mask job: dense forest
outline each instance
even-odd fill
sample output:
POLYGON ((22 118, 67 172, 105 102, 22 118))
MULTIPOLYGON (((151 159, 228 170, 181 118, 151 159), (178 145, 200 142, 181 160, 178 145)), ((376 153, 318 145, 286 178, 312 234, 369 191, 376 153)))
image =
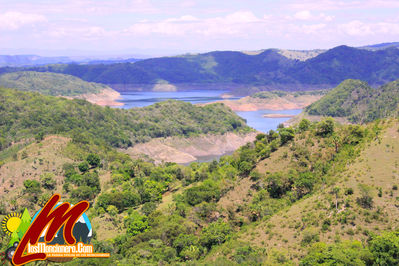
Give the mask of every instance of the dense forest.
POLYGON ((0 151, 17 141, 29 138, 41 139, 46 134, 61 134, 72 137, 75 142, 82 143, 90 142, 114 147, 125 148, 137 142, 146 142, 152 138, 172 136, 188 136, 202 134, 221 134, 231 131, 247 132, 251 130, 246 124, 244 120, 222 104, 213 104, 202 107, 195 106, 189 103, 170 100, 143 108, 134 108, 128 110, 97 106, 86 101, 77 99, 71 100, 29 92, 25 92, 9 89, 0 89, 0 151))
POLYGON ((0 69, 0 73, 31 70, 42 72, 55 72, 73 75, 87 81, 106 84, 140 86, 161 83, 170 83, 175 85, 184 84, 226 84, 233 88, 236 84, 242 93, 251 91, 250 85, 273 89, 297 90, 307 88, 317 89, 330 88, 336 86, 345 79, 361 79, 373 85, 381 85, 399 78, 398 62, 399 54, 399 49, 392 47, 374 51, 344 46, 340 46, 329 50, 305 61, 290 59, 280 54, 278 50, 270 49, 255 55, 249 55, 241 52, 219 51, 196 55, 189 55, 148 59, 132 63, 104 64, 63 64, 21 68, 6 67, 0 69))
POLYGON ((399 81, 395 81, 384 85, 376 89, 372 88, 365 82, 358 80, 346 80, 337 87, 329 92, 322 98, 306 108, 306 112, 311 115, 319 115, 337 117, 346 117, 349 121, 359 123, 370 122, 382 118, 393 116, 397 116, 399 109, 399 81))

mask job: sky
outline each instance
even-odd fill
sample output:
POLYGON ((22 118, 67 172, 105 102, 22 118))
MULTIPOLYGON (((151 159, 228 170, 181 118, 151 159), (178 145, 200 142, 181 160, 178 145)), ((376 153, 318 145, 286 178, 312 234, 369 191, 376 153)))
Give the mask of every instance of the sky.
POLYGON ((257 50, 271 48, 306 50, 331 48, 339 45, 360 46, 385 42, 399 41, 399 0, 393 0, 206 0, 114 0, 110 1, 98 0, 0 0, 0 54, 35 54, 51 56, 132 55, 152 56, 203 52, 217 50, 257 50))

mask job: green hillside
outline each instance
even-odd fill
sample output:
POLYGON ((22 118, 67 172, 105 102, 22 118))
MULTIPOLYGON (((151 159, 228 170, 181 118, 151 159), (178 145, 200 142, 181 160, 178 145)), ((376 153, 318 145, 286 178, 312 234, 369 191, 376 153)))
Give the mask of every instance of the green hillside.
MULTIPOLYGON (((92 242, 97 252, 111 252, 110 259, 78 259, 71 261, 68 265, 157 265, 161 263, 173 265, 276 265, 316 265, 329 261, 338 264, 354 261, 359 265, 376 265, 383 260, 392 265, 398 264, 399 239, 395 230, 399 227, 397 204, 397 163, 399 159, 396 140, 399 136, 397 120, 385 120, 363 125, 338 125, 331 118, 315 123, 303 120, 296 126, 258 135, 255 141, 240 148, 234 154, 209 163, 196 163, 186 166, 170 163, 156 165, 140 160, 135 160, 112 149, 105 149, 95 143, 85 142, 58 136, 50 136, 22 149, 0 167, 0 176, 4 179, 0 193, 0 210, 2 214, 28 207, 31 213, 38 209, 52 193, 60 192, 65 200, 73 203, 84 199, 90 201, 91 207, 88 213, 95 233, 92 242), (388 245, 390 251, 386 252, 382 247, 388 245), (16 187, 9 191, 10 185, 16 187)), ((125 120, 125 115, 115 115, 110 108, 92 109, 83 101, 70 101, 37 94, 2 90, 11 100, 15 94, 28 106, 31 98, 39 97, 42 102, 51 100, 52 106, 59 106, 53 100, 61 100, 64 105, 70 103, 77 104, 99 115, 106 115, 100 110, 106 110, 110 116, 125 120)), ((162 114, 177 113, 176 105, 190 113, 191 105, 171 101, 153 106, 146 112, 162 114)), ((213 105, 210 110, 226 110, 222 105, 213 105)), ((95 129, 80 129, 82 135, 95 129)), ((4 248, 8 238, 4 237, 0 244, 4 248)), ((26 125, 28 119, 23 119, 19 125, 26 125)), ((24 110, 20 104, 14 109, 24 110)), ((206 122, 205 112, 201 118, 206 122)), ((150 115, 144 111, 140 115, 150 115)), ((15 117, 15 112, 7 117, 15 117)))
POLYGON ((310 105, 305 110, 310 115, 318 115, 336 117, 345 117, 352 122, 361 122, 359 123, 369 122, 381 118, 389 117, 397 114, 399 109, 399 81, 395 81, 382 86, 380 88, 376 89, 371 88, 367 83, 357 80, 346 80, 337 87, 326 94, 324 97, 310 105))
POLYGON ((46 95, 59 96, 76 96, 84 94, 93 94, 98 93, 109 87, 101 84, 85 81, 70 75, 46 72, 41 72, 27 71, 25 72, 17 72, 0 75, 0 87, 17 89, 23 91, 29 91, 38 92, 46 95))
MULTIPOLYGON (((167 162, 157 165, 141 159, 134 159, 116 149, 155 137, 180 136, 231 131, 249 131, 244 121, 222 104, 213 104, 201 107, 178 101, 167 101, 143 108, 124 110, 97 106, 82 100, 72 100, 9 89, 0 89, 0 132, 2 147, 0 154, 0 215, 27 208, 31 214, 38 210, 54 192, 61 193, 63 200, 73 203, 86 199, 92 204, 88 212, 94 231, 92 242, 96 252, 110 252, 112 257, 105 259, 74 259, 66 265, 329 265, 399 265, 399 196, 398 192, 399 168, 399 122, 397 117, 378 119, 369 123, 354 125, 340 125, 330 117, 314 123, 304 119, 292 127, 282 127, 257 136, 255 141, 246 144, 232 154, 211 162, 182 165, 167 162)), ((341 106, 345 115, 353 116, 361 111, 357 106, 381 112, 393 110, 398 82, 390 83, 376 90, 359 81, 349 80, 339 86, 334 93, 325 96, 327 109, 336 112, 333 105, 341 106), (375 100, 365 101, 369 95, 376 96, 375 100), (358 104, 351 103, 358 98, 358 104)), ((1 231, 0 251, 6 248, 9 238, 1 231)), ((377 113, 377 117, 385 117, 384 113, 377 113)), ((274 97, 266 93, 260 97, 274 97)))
POLYGON ((9 89, 0 89, 0 149, 8 146, 12 143, 23 139, 36 137, 40 139, 43 135, 52 134, 61 134, 72 137, 74 141, 84 143, 88 142, 116 147, 127 147, 138 142, 144 142, 156 137, 179 136, 189 136, 199 134, 216 133, 225 133, 229 131, 250 131, 244 120, 222 104, 214 104, 203 107, 198 107, 191 104, 177 101, 167 101, 146 107, 126 110, 120 109, 113 109, 92 104, 86 101, 77 99, 71 100, 51 96, 47 96, 37 93, 25 92, 9 89))
POLYGON ((324 90, 301 91, 294 92, 280 91, 276 90, 274 91, 263 91, 250 95, 250 97, 255 98, 266 99, 270 99, 287 96, 287 95, 291 95, 295 97, 306 95, 322 95, 326 94, 326 91, 324 90))

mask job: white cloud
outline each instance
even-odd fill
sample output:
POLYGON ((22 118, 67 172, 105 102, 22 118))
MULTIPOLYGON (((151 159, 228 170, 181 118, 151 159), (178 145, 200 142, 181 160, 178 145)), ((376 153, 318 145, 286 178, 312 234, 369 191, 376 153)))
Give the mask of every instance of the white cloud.
POLYGON ((100 27, 94 26, 89 26, 85 27, 81 27, 77 28, 71 27, 59 27, 53 28, 46 32, 45 35, 48 36, 59 39, 68 38, 73 38, 87 40, 96 40, 108 37, 112 37, 113 33, 114 32, 109 32, 104 29, 100 27))
POLYGON ((339 27, 345 34, 353 36, 365 36, 370 35, 374 33, 369 25, 357 20, 344 24, 340 25, 339 27))
POLYGON ((399 1, 395 0, 344 0, 346 1, 340 0, 304 0, 300 1, 290 1, 286 7, 298 10, 325 10, 323 11, 330 10, 341 10, 354 9, 377 8, 399 8, 399 1))
POLYGON ((352 36, 357 36, 361 37, 385 34, 383 35, 399 35, 399 23, 395 23, 383 22, 374 23, 370 22, 371 23, 363 22, 358 20, 354 20, 340 25, 338 27, 343 33, 352 36))
POLYGON ((305 34, 315 34, 320 32, 320 30, 322 30, 328 25, 324 24, 313 24, 311 25, 303 25, 301 26, 302 30, 305 34))
MULTIPOLYGON (((313 20, 324 21, 328 21, 326 22, 332 21, 334 17, 333 16, 329 16, 323 13, 321 13, 317 15, 312 14, 312 12, 308 10, 301 10, 303 11, 296 12, 293 17, 294 19, 308 21, 313 20)), ((289 16, 288 18, 290 18, 289 16)))
POLYGON ((300 11, 294 14, 294 18, 301 20, 308 20, 312 18, 311 12, 308 10, 302 10, 304 11, 300 11))
POLYGON ((28 10, 33 13, 38 13, 51 15, 58 14, 65 16, 66 14, 71 15, 111 15, 116 13, 149 14, 155 13, 160 11, 160 9, 152 4, 149 0, 111 0, 113 1, 106 0, 68 0, 46 1, 34 0, 36 1, 18 1, 14 0, 7 4, 7 5, 10 10, 28 10))
POLYGON ((190 15, 186 15, 178 18, 169 18, 158 22, 144 21, 139 22, 132 25, 123 31, 125 34, 142 35, 149 35, 154 33, 158 34, 173 35, 199 34, 209 36, 213 35, 217 36, 224 35, 242 35, 252 29, 255 23, 264 23, 269 17, 260 18, 256 17, 252 12, 246 11, 238 11, 222 17, 218 17, 201 19, 190 15))
POLYGON ((12 11, 1 14, 0 15, 0 30, 10 30, 8 31, 16 30, 24 26, 29 25, 33 25, 37 23, 40 23, 47 22, 47 20, 43 15, 17 12, 10 12, 12 11))

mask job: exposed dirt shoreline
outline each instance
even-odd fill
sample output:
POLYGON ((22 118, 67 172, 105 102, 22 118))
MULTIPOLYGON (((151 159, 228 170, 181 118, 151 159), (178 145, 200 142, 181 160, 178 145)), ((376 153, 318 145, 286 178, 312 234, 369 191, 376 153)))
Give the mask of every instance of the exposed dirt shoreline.
POLYGON ((318 100, 323 96, 319 95, 302 95, 296 97, 292 95, 288 95, 286 96, 266 99, 258 98, 254 98, 249 96, 242 98, 238 100, 223 100, 217 102, 223 103, 234 111, 247 111, 270 110, 285 110, 302 109, 305 107, 318 100))
POLYGON ((115 100, 121 99, 120 93, 110 88, 107 88, 96 94, 85 94, 73 97, 64 97, 72 99, 70 98, 84 99, 94 104, 96 104, 102 106, 123 106, 124 104, 115 100))
POLYGON ((121 150, 133 157, 145 155, 153 159, 155 163, 168 162, 174 162, 184 164, 196 161, 201 157, 210 156, 218 157, 232 152, 249 142, 253 141, 258 133, 259 132, 252 132, 245 134, 240 134, 231 132, 221 135, 202 135, 188 138, 180 137, 157 138, 145 143, 138 144, 126 150, 121 150))

